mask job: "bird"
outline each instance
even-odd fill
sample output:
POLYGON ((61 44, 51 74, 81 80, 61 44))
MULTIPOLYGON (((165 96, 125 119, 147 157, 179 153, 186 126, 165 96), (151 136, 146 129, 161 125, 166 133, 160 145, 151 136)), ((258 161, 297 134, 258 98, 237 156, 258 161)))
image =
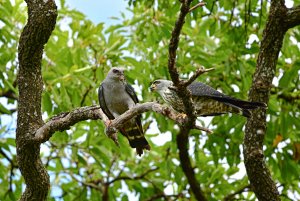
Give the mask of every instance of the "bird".
MULTIPOLYGON (((192 100, 194 105, 195 111, 196 116, 215 116, 230 113, 238 114, 248 118, 251 117, 251 110, 259 108, 265 108, 268 106, 264 103, 258 102, 254 102, 246 101, 231 97, 222 93, 203 83, 194 81, 186 88, 191 92, 192 100)), ((160 94, 163 99, 168 104, 175 110, 180 113, 184 113, 184 107, 182 99, 178 95, 174 89, 173 81, 168 80, 161 79, 153 81, 149 89, 153 92, 155 91, 160 94)))
MULTIPOLYGON (((110 121, 123 114, 125 112, 133 107, 139 102, 136 94, 132 86, 127 83, 124 73, 124 68, 113 67, 109 71, 105 79, 103 80, 98 89, 98 97, 101 108, 110 121)), ((131 147, 136 149, 137 154, 140 156, 143 154, 143 150, 150 150, 150 146, 145 138, 141 122, 141 115, 139 115, 134 118, 130 119, 127 123, 125 123, 124 127, 119 130, 123 136, 127 138, 131 147)), ((107 122, 108 125, 111 122, 107 122)))

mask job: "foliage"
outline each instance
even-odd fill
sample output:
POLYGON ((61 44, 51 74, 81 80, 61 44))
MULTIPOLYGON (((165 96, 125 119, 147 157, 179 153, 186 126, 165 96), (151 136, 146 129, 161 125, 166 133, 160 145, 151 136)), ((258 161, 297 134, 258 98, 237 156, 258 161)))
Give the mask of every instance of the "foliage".
MULTIPOLYGON (((130 1, 133 5, 129 6, 133 16, 129 18, 123 15, 118 24, 106 28, 104 23, 94 24, 81 13, 70 9, 61 0, 57 25, 50 39, 46 45, 42 68, 44 83, 42 107, 45 119, 61 112, 69 111, 76 107, 98 104, 96 89, 111 66, 123 66, 128 68, 127 77, 128 81, 136 86, 141 101, 161 100, 148 90, 150 82, 158 78, 168 78, 167 66, 168 46, 171 33, 180 5, 179 1, 161 1, 130 1)), ((52 190, 48 200, 97 200, 107 194, 113 200, 131 200, 132 196, 145 200, 157 196, 162 200, 168 196, 172 199, 187 200, 192 196, 180 166, 175 140, 178 127, 164 117, 156 114, 148 113, 143 115, 143 124, 147 134, 152 150, 139 159, 123 137, 119 135, 120 149, 105 136, 103 123, 99 121, 87 121, 79 123, 66 132, 56 133, 50 140, 42 146, 42 158, 50 174, 52 190), (159 134, 161 139, 170 135, 172 139, 159 146, 154 142, 159 134)), ((187 78, 198 66, 214 67, 216 70, 200 77, 199 81, 205 82, 229 95, 246 100, 255 66, 256 59, 269 5, 267 1, 255 1, 208 1, 206 7, 197 9, 187 17, 179 45, 177 66, 182 73, 182 78, 187 78)), ((268 127, 265 142, 265 157, 284 200, 300 194, 299 185, 300 170, 299 161, 300 148, 299 97, 299 81, 300 66, 297 57, 299 50, 300 32, 298 27, 287 33, 279 60, 268 110, 268 127)), ((249 184, 243 168, 242 143, 245 118, 234 115, 225 115, 212 118, 199 118, 199 124, 207 125, 215 131, 211 136, 193 130, 190 139, 190 155, 203 190, 210 200, 219 200, 249 184)), ((23 180, 16 166, 14 134, 15 123, 7 123, 7 119, 15 121, 16 99, 5 97, 6 92, 18 95, 15 82, 18 62, 16 57, 18 39, 26 20, 26 6, 21 0, 16 0, 14 5, 11 1, 0 1, 0 70, 0 95, 1 129, 0 138, 0 200, 16 200, 21 196, 23 180)), ((248 192, 235 196, 240 199, 255 200, 254 193, 248 192)))

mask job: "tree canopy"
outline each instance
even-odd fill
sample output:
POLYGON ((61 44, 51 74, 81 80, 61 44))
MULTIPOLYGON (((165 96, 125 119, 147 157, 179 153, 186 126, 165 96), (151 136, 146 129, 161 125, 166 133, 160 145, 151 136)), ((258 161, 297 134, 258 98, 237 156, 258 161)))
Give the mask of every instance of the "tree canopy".
MULTIPOLYGON (((71 111, 79 107, 98 105, 97 88, 111 67, 120 66, 127 68, 126 78, 135 88, 141 102, 156 101, 163 102, 159 96, 150 92, 149 87, 151 82, 158 78, 171 79, 168 69, 169 43, 182 2, 165 0, 155 1, 129 0, 128 9, 133 15, 116 18, 116 25, 106 26, 105 22, 95 24, 82 13, 71 9, 61 0, 59 4, 56 25, 44 49, 41 70, 43 80, 41 110, 44 121, 62 113, 71 111)), ((150 111, 142 114, 142 123, 152 150, 137 158, 135 151, 131 149, 125 137, 118 135, 119 147, 105 135, 105 126, 101 120, 91 120, 81 121, 66 130, 54 133, 48 141, 41 145, 40 157, 50 176, 50 192, 47 200, 133 200, 196 200, 180 163, 178 145, 176 138, 180 128, 176 123, 165 116, 150 111)), ((182 79, 188 79, 199 66, 216 69, 203 75, 197 79, 233 97, 247 100, 261 47, 261 43, 271 6, 269 1, 257 0, 221 1, 207 1, 205 6, 193 10, 187 14, 181 33, 177 51, 176 66, 182 79)), ((299 119, 300 115, 300 63, 299 59, 300 39, 300 26, 288 30, 284 36, 282 47, 280 51, 268 102, 266 131, 263 143, 264 159, 278 190, 282 200, 300 200, 300 123, 299 119)), ((244 167, 243 145, 246 117, 229 114, 211 118, 203 117, 197 119, 197 124, 213 130, 212 134, 197 130, 190 130, 188 141, 188 152, 195 175, 207 200, 256 200, 244 167)), ((17 85, 17 74, 19 63, 17 51, 21 33, 28 17, 26 4, 20 0, 0 2, 0 110, 1 114, 0 129, 0 200, 18 200, 25 189, 25 182, 18 168, 15 143, 17 103, 20 91, 17 85)), ((294 12, 299 12, 300 0, 293 0, 294 12)), ((192 1, 191 8, 200 2, 192 1)))

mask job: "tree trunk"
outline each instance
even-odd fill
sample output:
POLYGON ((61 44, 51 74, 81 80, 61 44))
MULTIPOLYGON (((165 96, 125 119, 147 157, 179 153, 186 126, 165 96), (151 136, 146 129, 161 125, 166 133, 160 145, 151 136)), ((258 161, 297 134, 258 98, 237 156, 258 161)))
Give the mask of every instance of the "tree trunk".
POLYGON ((26 185, 26 189, 21 198, 21 200, 37 200, 39 201, 46 200, 50 186, 49 181, 49 176, 40 159, 40 143, 33 140, 36 130, 43 125, 43 122, 41 112, 41 97, 43 86, 41 70, 41 64, 44 45, 48 40, 55 26, 57 14, 57 9, 54 1, 50 0, 46 1, 40 0, 35 1, 31 0, 26 1, 28 8, 28 21, 21 35, 19 44, 18 55, 19 62, 18 77, 17 77, 19 92, 17 125, 16 136, 17 158, 22 175, 24 177, 26 185))
MULTIPOLYGON (((290 28, 300 23, 300 19, 296 17, 299 16, 299 8, 287 9, 284 0, 272 0, 267 23, 265 28, 257 61, 256 69, 249 95, 249 99, 253 101, 258 101, 268 103, 272 81, 274 77, 279 53, 281 49, 285 33, 290 28)), ((280 200, 279 193, 275 183, 272 179, 270 172, 264 161, 263 148, 263 143, 266 130, 266 109, 259 109, 253 113, 252 118, 248 119, 246 125, 244 143, 244 154, 246 170, 251 184, 251 187, 259 201, 273 201, 280 200)))

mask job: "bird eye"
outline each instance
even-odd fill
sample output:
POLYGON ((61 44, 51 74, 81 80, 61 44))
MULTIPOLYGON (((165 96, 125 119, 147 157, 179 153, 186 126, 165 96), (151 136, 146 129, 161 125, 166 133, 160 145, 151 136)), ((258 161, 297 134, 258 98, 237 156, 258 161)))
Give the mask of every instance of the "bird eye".
POLYGON ((157 84, 156 85, 161 83, 159 82, 161 81, 154 81, 153 84, 157 84))
POLYGON ((118 73, 120 71, 117 69, 113 69, 113 73, 118 73))

